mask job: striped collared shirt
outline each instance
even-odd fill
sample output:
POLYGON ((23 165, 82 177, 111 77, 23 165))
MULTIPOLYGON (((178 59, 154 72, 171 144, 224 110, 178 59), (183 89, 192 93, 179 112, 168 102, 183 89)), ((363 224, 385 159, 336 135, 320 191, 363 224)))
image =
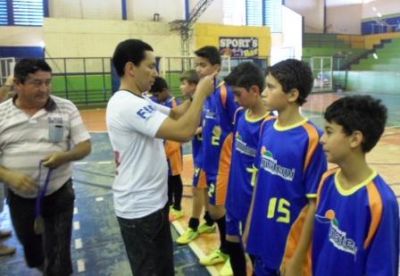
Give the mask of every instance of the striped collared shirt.
MULTIPOLYGON (((91 138, 82 121, 81 117, 77 108, 71 101, 54 96, 50 96, 50 102, 54 101, 51 109, 42 108, 32 116, 30 116, 22 110, 15 106, 14 99, 10 99, 0 104, 0 165, 1 165, 11 170, 15 170, 33 178, 38 183, 44 179, 47 169, 42 172, 41 180, 39 180, 39 165, 41 160, 51 153, 59 151, 66 151, 75 145, 91 138)), ((67 163, 55 169, 52 173, 50 181, 46 194, 47 195, 51 194, 58 190, 72 175, 72 170, 71 163, 67 163)), ((33 198, 38 195, 35 193, 22 193, 18 191, 13 191, 18 195, 28 198, 33 198)))

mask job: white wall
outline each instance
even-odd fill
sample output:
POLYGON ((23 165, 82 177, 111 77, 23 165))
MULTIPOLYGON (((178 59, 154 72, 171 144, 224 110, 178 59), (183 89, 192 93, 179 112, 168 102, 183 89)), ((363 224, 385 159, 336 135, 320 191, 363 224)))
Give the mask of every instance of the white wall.
MULTIPOLYGON (((165 22, 169 22, 175 20, 184 20, 184 0, 127 0, 127 14, 128 20, 137 20, 142 21, 153 20, 153 14, 157 12, 160 16, 160 21, 165 22)), ((121 0, 118 1, 121 2, 121 0)))
POLYGON ((142 22, 107 20, 101 20, 63 19, 49 18, 45 20, 43 28, 46 45, 46 55, 53 58, 58 57, 107 57, 111 56, 117 44, 121 41, 130 38, 134 38, 141 39, 152 45, 157 56, 177 56, 181 55, 180 42, 180 36, 176 33, 170 33, 168 23, 146 21, 148 22, 142 22))
POLYGON ((121 0, 108 0, 104 1, 96 0, 49 0, 49 12, 51 17, 60 18, 69 18, 92 19, 122 19, 121 4, 121 0))
MULTIPOLYGON (((223 0, 214 0, 210 6, 207 9, 201 16, 198 20, 197 22, 202 23, 208 23, 223 24, 223 0)), ((192 10, 195 4, 199 2, 199 0, 190 0, 190 10, 192 10)))
MULTIPOLYGON (((109 19, 122 20, 122 8, 121 0, 108 0, 104 1, 96 0, 49 0, 50 17, 58 18, 100 19, 105 20, 109 19)), ((160 21, 165 22, 170 22, 176 20, 181 20, 185 19, 185 0, 127 0, 127 19, 138 21, 152 21, 155 13, 160 15, 160 21)), ((222 23, 223 17, 223 0, 215 0, 199 18, 197 22, 210 23, 222 23)), ((200 0, 189 0, 189 11, 191 11, 200 0)))
POLYGON ((324 30, 324 0, 285 0, 285 6, 298 13, 305 18, 304 22, 305 26, 305 32, 310 33, 322 33, 324 30))
POLYGON ((2 26, 0 29, 0 45, 3 46, 41 46, 44 40, 43 35, 43 29, 40 27, 32 27, 2 26))
POLYGON ((328 7, 326 15, 326 25, 328 33, 353 34, 361 34, 361 17, 363 8, 361 4, 353 4, 355 5, 336 6, 328 7))
POLYGON ((374 0, 376 1, 372 1, 363 4, 362 13, 362 19, 372 18, 376 18, 377 16, 377 12, 381 13, 382 15, 383 16, 392 14, 396 14, 400 13, 400 0, 374 0))

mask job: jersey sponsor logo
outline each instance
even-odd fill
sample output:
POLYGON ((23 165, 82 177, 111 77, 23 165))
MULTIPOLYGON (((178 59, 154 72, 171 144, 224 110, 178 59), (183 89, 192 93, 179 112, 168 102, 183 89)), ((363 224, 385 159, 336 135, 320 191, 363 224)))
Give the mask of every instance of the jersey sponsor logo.
POLYGON ((239 133, 238 131, 235 136, 235 150, 245 155, 247 155, 251 157, 255 157, 256 155, 256 149, 249 147, 245 141, 244 142, 242 138, 239 133))
POLYGON ((138 116, 146 120, 151 117, 153 112, 154 112, 155 109, 150 105, 148 105, 138 110, 137 113, 138 116))
POLYGON ((351 254, 356 256, 358 248, 357 247, 355 241, 347 237, 347 233, 340 229, 338 220, 336 217, 334 210, 330 209, 326 211, 325 216, 323 216, 316 214, 315 216, 317 221, 321 223, 329 223, 330 227, 328 237, 329 235, 329 240, 334 246, 336 248, 340 250, 351 254))
POLYGON ((204 114, 204 118, 207 119, 216 120, 217 118, 216 113, 209 109, 205 109, 204 114))
POLYGON ((275 159, 274 158, 272 152, 267 150, 265 146, 262 146, 261 151, 261 165, 260 167, 266 171, 274 175, 280 176, 282 178, 289 181, 293 181, 295 174, 295 169, 293 168, 286 168, 278 164, 277 160, 275 159))

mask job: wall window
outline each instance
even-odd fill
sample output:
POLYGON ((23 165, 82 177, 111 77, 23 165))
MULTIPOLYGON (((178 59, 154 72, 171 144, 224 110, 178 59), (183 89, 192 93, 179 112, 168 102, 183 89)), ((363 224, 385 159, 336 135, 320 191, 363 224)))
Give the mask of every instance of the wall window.
POLYGON ((223 23, 229 25, 246 25, 246 20, 245 1, 243 0, 224 0, 223 5, 224 12, 223 23))
POLYGON ((247 0, 245 1, 246 11, 246 25, 253 26, 260 26, 265 25, 263 21, 263 10, 264 2, 268 0, 247 0))
POLYGON ((43 26, 44 10, 44 0, 0 0, 0 25, 10 25, 33 26, 43 26))
POLYGON ((282 32, 282 0, 224 0, 224 24, 237 25, 260 26, 269 26, 272 32, 282 32))

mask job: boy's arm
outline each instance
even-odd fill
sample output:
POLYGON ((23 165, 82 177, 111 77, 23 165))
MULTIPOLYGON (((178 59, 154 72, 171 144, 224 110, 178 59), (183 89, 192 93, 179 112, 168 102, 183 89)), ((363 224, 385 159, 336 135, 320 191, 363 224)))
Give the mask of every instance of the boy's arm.
POLYGON ((308 206, 307 213, 302 230, 299 241, 293 256, 286 265, 281 268, 282 275, 289 276, 297 276, 303 269, 308 251, 311 244, 312 234, 313 230, 314 218, 316 207, 315 199, 310 199, 308 206))
POLYGON ((245 249, 247 245, 248 235, 249 235, 251 219, 253 214, 255 198, 256 194, 257 183, 258 177, 258 170, 254 167, 254 172, 252 179, 253 191, 251 203, 247 217, 244 231, 242 237, 243 246, 245 249))
POLYGON ((164 146, 167 158, 171 157, 174 154, 180 150, 181 144, 181 143, 169 140, 166 140, 164 144, 164 146))
POLYGON ((0 103, 4 101, 8 98, 11 91, 12 91, 13 85, 13 75, 9 75, 5 83, 0 88, 0 103))
MULTIPOLYGON (((281 270, 286 270, 284 275, 299 275, 303 270, 303 268, 306 263, 307 252, 311 243, 313 228, 313 224, 316 207, 315 199, 322 176, 327 169, 327 163, 325 155, 323 151, 322 146, 319 142, 319 135, 310 136, 309 147, 307 152, 308 162, 306 158, 304 177, 306 191, 306 195, 309 201, 307 209, 307 212, 301 233, 299 238, 299 242, 294 251, 293 256, 289 259, 287 264, 283 263, 281 270)), ((310 132, 316 132, 316 130, 310 127, 310 132)))
POLYGON ((399 265, 399 212, 396 198, 393 193, 389 199, 382 199, 382 208, 383 210, 381 219, 376 233, 372 238, 369 245, 369 251, 366 262, 365 275, 398 275, 399 265))

